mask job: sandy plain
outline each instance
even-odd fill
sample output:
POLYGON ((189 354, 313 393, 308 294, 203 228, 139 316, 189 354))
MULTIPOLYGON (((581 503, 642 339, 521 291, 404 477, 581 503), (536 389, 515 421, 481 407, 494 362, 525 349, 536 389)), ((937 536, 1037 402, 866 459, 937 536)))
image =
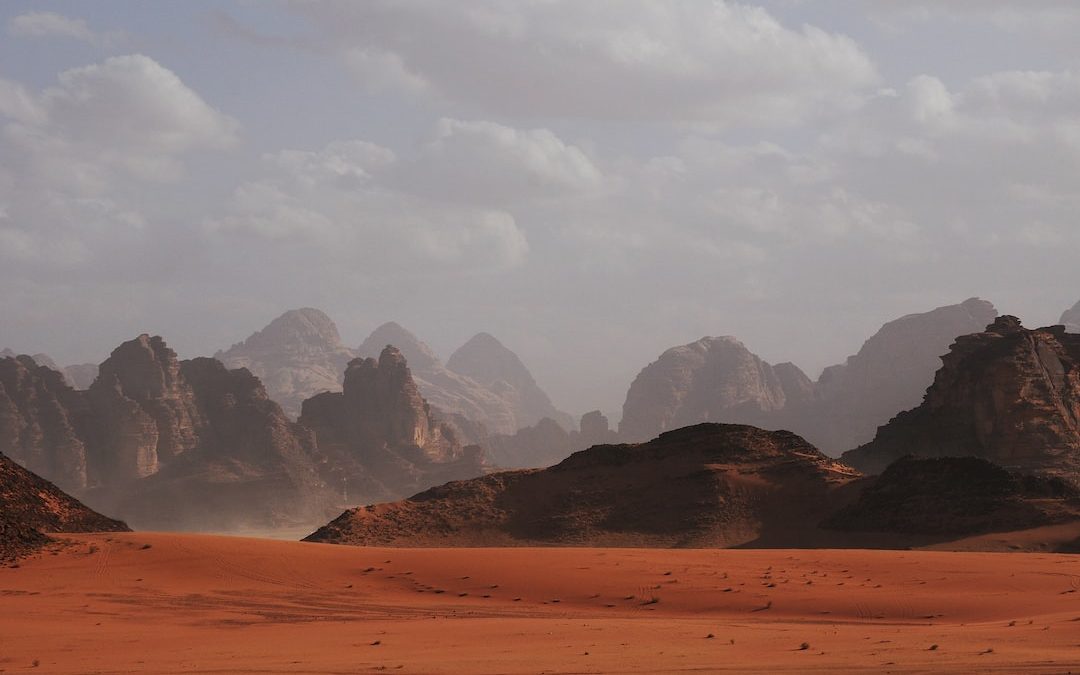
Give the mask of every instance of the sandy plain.
POLYGON ((1080 673, 1080 556, 1036 553, 834 550, 669 550, 558 548, 445 549, 362 548, 222 536, 134 533, 65 536, 66 541, 0 570, 0 672, 431 673, 644 673, 669 672, 1080 673))

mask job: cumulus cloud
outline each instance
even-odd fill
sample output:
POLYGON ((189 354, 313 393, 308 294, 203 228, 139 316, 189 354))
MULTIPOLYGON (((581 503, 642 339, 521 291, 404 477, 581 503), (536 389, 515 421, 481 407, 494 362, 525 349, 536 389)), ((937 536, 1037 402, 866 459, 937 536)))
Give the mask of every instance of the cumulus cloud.
POLYGON ((17 37, 36 38, 63 38, 72 39, 103 47, 115 44, 122 35, 117 32, 99 33, 92 30, 84 20, 68 17, 59 13, 44 11, 36 11, 22 14, 10 18, 7 23, 7 34, 17 37))
POLYGON ((107 58, 104 62, 61 72, 56 85, 34 93, 19 83, 0 79, 0 152, 5 157, 0 176, 0 208, 6 216, 0 222, 5 243, 0 256, 26 263, 46 262, 48 268, 73 267, 98 263, 97 254, 130 250, 130 243, 148 236, 144 231, 149 218, 142 209, 155 206, 146 185, 171 183, 183 178, 185 156, 195 151, 227 148, 237 140, 238 122, 208 105, 172 72, 144 55, 107 58))
POLYGON ((410 276, 422 277, 432 270, 455 270, 465 274, 495 272, 515 267, 523 262, 529 250, 527 238, 510 213, 496 208, 436 198, 401 184, 402 164, 395 152, 364 140, 334 141, 319 151, 287 150, 264 156, 265 177, 238 185, 223 215, 207 217, 203 227, 211 236, 238 243, 246 239, 259 241, 269 255, 308 255, 333 264, 361 268, 371 275, 397 275, 407 269, 410 276))
POLYGON ((297 3, 365 82, 384 87, 396 81, 404 89, 502 114, 607 119, 644 119, 722 127, 734 124, 797 124, 811 116, 852 105, 878 80, 874 64, 852 39, 811 26, 788 28, 762 8, 728 2, 648 2, 640 0, 589 2, 471 2, 452 12, 434 0, 364 2, 297 3))

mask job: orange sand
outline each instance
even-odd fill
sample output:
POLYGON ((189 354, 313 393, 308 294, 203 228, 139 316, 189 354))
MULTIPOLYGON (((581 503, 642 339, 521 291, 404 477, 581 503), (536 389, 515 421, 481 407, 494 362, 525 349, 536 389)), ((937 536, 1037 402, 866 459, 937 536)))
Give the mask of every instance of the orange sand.
POLYGON ((215 536, 135 533, 71 536, 72 546, 51 549, 0 571, 0 672, 70 672, 324 672, 479 673, 716 672, 921 672, 1080 673, 1080 555, 838 550, 433 549, 370 549, 215 536))

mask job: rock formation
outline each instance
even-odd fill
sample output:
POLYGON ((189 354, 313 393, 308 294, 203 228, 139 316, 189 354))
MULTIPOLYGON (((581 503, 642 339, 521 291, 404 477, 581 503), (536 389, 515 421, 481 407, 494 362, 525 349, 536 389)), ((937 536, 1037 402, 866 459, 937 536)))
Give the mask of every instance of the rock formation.
POLYGON ((1059 323, 1065 326, 1067 332, 1074 333, 1080 333, 1080 302, 1079 302, 1071 308, 1063 313, 1059 323))
POLYGON ((457 414, 475 422, 480 422, 492 433, 513 434, 519 427, 516 417, 513 402, 503 397, 504 392, 495 392, 470 377, 451 371, 443 365, 436 354, 413 334, 396 323, 390 322, 378 327, 357 350, 360 357, 377 357, 388 344, 398 349, 410 365, 412 375, 422 395, 434 408, 449 414, 457 414))
POLYGON ((573 419, 567 414, 557 410, 546 393, 538 386, 531 373, 516 354, 488 333, 478 333, 452 354, 446 364, 447 369, 470 378, 483 385, 509 402, 515 417, 515 425, 519 428, 535 425, 545 418, 550 418, 567 429, 573 428, 573 419))
POLYGON ((68 491, 83 490, 87 485, 87 448, 84 440, 87 436, 91 417, 88 403, 82 395, 69 387, 59 372, 37 364, 30 356, 0 358, 0 451, 36 473, 47 476, 68 491))
POLYGON ((229 368, 246 368, 262 381, 271 398, 279 403, 287 414, 295 418, 299 413, 302 401, 324 391, 340 391, 341 378, 347 363, 356 355, 342 344, 336 325, 326 314, 312 307, 287 311, 261 330, 226 350, 217 352, 214 356, 229 368))
POLYGON ((345 374, 343 392, 320 394, 304 402, 300 423, 314 432, 320 453, 325 459, 325 472, 329 481, 349 491, 351 501, 370 501, 396 498, 437 483, 479 475, 483 471, 482 450, 476 447, 463 447, 451 428, 437 420, 420 394, 404 356, 396 347, 386 346, 378 358, 355 359, 349 363, 345 374))
POLYGON ((552 468, 503 472, 433 488, 401 502, 351 509, 307 538, 311 541, 368 545, 443 546, 552 544, 594 546, 732 546, 751 542, 796 545, 823 518, 851 498, 841 488, 860 477, 856 471, 829 459, 794 434, 733 425, 704 424, 665 433, 645 444, 597 446, 575 454, 552 468))
POLYGON ((770 366, 733 338, 705 338, 695 343, 670 349, 638 375, 628 392, 619 431, 626 440, 639 440, 664 430, 702 421, 746 423, 773 429, 790 428, 830 454, 837 454, 871 440, 876 429, 898 413, 917 405, 933 378, 950 343, 958 336, 980 331, 998 314, 990 303, 974 298, 961 303, 890 321, 844 364, 827 368, 816 383, 790 362, 770 366))
POLYGON ((788 396, 781 379, 774 368, 749 351, 743 344, 733 337, 706 337, 693 343, 667 350, 654 362, 642 370, 631 385, 626 398, 619 433, 626 440, 637 441, 653 437, 659 433, 702 422, 734 422, 759 426, 769 426, 772 417, 785 408, 788 396))
POLYGON ((973 298, 960 304, 943 307, 925 313, 909 315, 887 323, 843 364, 826 368, 817 382, 816 395, 820 400, 806 414, 798 416, 795 429, 824 451, 836 453, 857 447, 872 440, 877 429, 899 413, 917 406, 941 365, 941 357, 957 337, 982 331, 998 314, 992 303, 973 298))
POLYGON ((130 531, 124 523, 107 518, 91 510, 52 484, 24 468, 0 453, 0 561, 7 561, 25 554, 46 543, 49 538, 43 533, 50 532, 130 531))
POLYGON ((844 461, 868 473, 879 473, 899 457, 912 453, 931 457, 972 456, 985 458, 1008 468, 1059 475, 1080 482, 1080 335, 1066 334, 1062 325, 1027 331, 1014 316, 1002 316, 983 332, 958 338, 946 356, 920 407, 902 413, 880 429, 872 442, 844 454, 844 461))
POLYGON ((880 476, 871 478, 857 501, 845 507, 825 522, 825 526, 841 530, 943 536, 973 535, 989 532, 1008 532, 1071 521, 1080 520, 1080 489, 1059 478, 1031 476, 1008 471, 986 460, 973 457, 919 458, 908 456, 894 462, 880 476))

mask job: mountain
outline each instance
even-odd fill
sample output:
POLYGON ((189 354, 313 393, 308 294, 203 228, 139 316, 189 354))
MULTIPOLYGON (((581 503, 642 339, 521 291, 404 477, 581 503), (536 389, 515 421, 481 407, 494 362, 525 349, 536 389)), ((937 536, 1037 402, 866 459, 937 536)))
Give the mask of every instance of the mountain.
POLYGON ((1080 333, 1080 302, 1079 302, 1068 310, 1064 312, 1059 322, 1061 324, 1065 326, 1067 331, 1071 333, 1080 333))
POLYGON ((967 457, 919 458, 908 456, 895 461, 878 477, 869 478, 870 485, 862 491, 858 500, 842 509, 825 523, 826 527, 852 531, 929 535, 967 536, 991 532, 1009 532, 1080 520, 1080 489, 1059 478, 1032 476, 1009 471, 981 458, 967 457))
POLYGON ((515 418, 515 424, 519 428, 535 425, 546 417, 555 420, 566 429, 573 429, 574 422, 571 416, 556 409, 548 396, 537 384, 533 376, 517 355, 488 333, 478 333, 453 353, 446 363, 447 369, 470 378, 497 393, 510 402, 515 418))
POLYGON ((86 441, 91 423, 91 410, 84 394, 71 388, 59 372, 38 364, 29 355, 0 357, 0 452, 12 458, 33 472, 48 477, 67 491, 84 490, 88 485, 87 467, 88 462, 86 441))
POLYGON ((213 355, 230 369, 245 368, 261 380, 271 398, 279 403, 288 415, 294 418, 299 414, 302 401, 324 391, 340 391, 344 366, 357 355, 342 343, 337 327, 325 313, 312 307, 287 311, 243 341, 213 355))
POLYGON ((358 356, 376 358, 388 344, 396 347, 410 365, 412 376, 424 398, 435 408, 446 413, 460 415, 469 420, 481 423, 492 433, 513 434, 519 427, 513 401, 504 398, 505 392, 496 392, 472 378, 448 369, 428 345, 397 323, 389 322, 378 327, 357 350, 358 356))
POLYGON ((886 324, 843 364, 826 368, 815 383, 791 362, 770 366, 733 337, 709 338, 669 350, 639 373, 628 391, 618 432, 627 440, 641 440, 667 429, 705 421, 745 423, 772 429, 785 428, 793 430, 832 456, 871 440, 877 428, 901 411, 917 406, 941 364, 940 356, 958 336, 980 331, 998 314, 989 302, 973 298, 962 303, 903 317, 886 324))
POLYGON ((351 509, 308 537, 308 541, 368 545, 426 546, 569 545, 592 546, 732 546, 764 541, 794 543, 816 529, 817 523, 851 498, 842 488, 859 477, 859 473, 826 457, 790 432, 769 432, 747 426, 702 424, 665 433, 644 444, 598 446, 576 453, 551 468, 502 472, 439 486, 400 502, 351 509))
POLYGON ((797 430, 826 452, 838 452, 854 448, 873 439, 876 430, 900 412, 917 406, 941 365, 941 357, 958 336, 981 332, 998 314, 991 303, 973 297, 960 304, 942 307, 925 313, 907 315, 886 324, 843 364, 825 369, 816 385, 817 404, 800 421, 797 430))
POLYGON ((1010 469, 1059 475, 1080 483, 1080 335, 1066 333, 1063 326, 1026 330, 1015 316, 1001 316, 982 332, 957 338, 919 407, 902 413, 880 429, 872 442, 844 454, 842 460, 868 473, 879 473, 899 457, 914 453, 930 457, 967 456, 982 457, 1010 469))
POLYGON ((124 523, 107 518, 91 510, 52 484, 24 468, 4 455, 0 453, 0 561, 7 561, 30 552, 49 541, 46 532, 130 531, 124 523))
POLYGON ((706 337, 696 342, 667 350, 654 362, 644 368, 630 386, 623 408, 623 417, 618 431, 625 440, 649 439, 662 432, 702 422, 734 422, 768 427, 773 416, 785 407, 788 397, 783 380, 773 367, 749 351, 743 344, 733 337, 706 337))
POLYGON ((299 423, 314 431, 320 453, 325 457, 328 481, 363 496, 364 500, 393 499, 437 483, 479 475, 483 471, 482 452, 478 447, 463 447, 451 429, 437 420, 420 394, 403 354, 396 347, 386 346, 377 358, 356 359, 350 362, 345 372, 343 392, 320 394, 304 402, 299 423))

